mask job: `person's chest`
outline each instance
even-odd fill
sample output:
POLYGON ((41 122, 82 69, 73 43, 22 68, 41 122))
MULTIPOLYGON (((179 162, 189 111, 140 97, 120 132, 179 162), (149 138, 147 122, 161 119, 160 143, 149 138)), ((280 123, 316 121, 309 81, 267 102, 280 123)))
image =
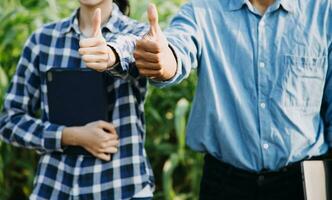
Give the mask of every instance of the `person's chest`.
POLYGON ((245 7, 234 11, 228 11, 220 9, 197 9, 196 19, 200 29, 202 38, 202 54, 199 67, 199 77, 202 83, 208 85, 211 80, 215 80, 217 87, 222 87, 223 91, 228 90, 234 92, 239 92, 255 101, 259 99, 272 99, 282 107, 303 108, 305 112, 315 112, 319 110, 328 68, 328 31, 327 10, 322 7, 310 5, 303 5, 304 7, 293 12, 288 12, 281 8, 273 12, 267 13, 262 16, 255 14, 245 7))

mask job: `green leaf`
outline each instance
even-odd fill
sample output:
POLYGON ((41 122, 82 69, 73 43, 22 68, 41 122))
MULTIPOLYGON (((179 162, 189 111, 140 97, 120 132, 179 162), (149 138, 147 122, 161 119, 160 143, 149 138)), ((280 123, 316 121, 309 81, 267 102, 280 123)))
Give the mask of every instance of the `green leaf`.
POLYGON ((177 155, 176 154, 172 154, 169 160, 166 161, 163 168, 163 187, 165 198, 167 200, 172 200, 176 197, 175 192, 173 188, 173 180, 172 176, 174 175, 173 173, 175 169, 178 165, 179 163, 179 159, 177 155))
POLYGON ((174 119, 177 138, 179 145, 179 151, 182 155, 182 157, 185 150, 185 139, 186 121, 187 113, 188 113, 190 106, 189 102, 185 99, 183 98, 178 101, 175 111, 175 117, 174 119))

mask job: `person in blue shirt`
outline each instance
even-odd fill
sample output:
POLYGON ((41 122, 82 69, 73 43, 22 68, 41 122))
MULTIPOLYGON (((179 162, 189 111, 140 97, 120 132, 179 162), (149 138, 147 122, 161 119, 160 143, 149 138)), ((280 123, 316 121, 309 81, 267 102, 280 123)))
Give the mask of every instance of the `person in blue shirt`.
MULTIPOLYGON (((80 7, 67 19, 45 25, 32 34, 25 45, 19 62, 6 96, 3 110, 0 116, 0 139, 17 146, 36 150, 40 153, 40 157, 34 182, 33 190, 30 199, 63 200, 71 199, 92 200, 106 199, 110 200, 131 199, 152 199, 152 194, 154 183, 152 172, 144 147, 145 133, 144 106, 145 95, 147 91, 147 79, 141 76, 134 70, 125 74, 120 74, 111 69, 105 71, 110 75, 110 82, 108 94, 113 99, 110 103, 110 121, 104 121, 92 122, 84 126, 66 127, 61 124, 54 124, 49 119, 49 110, 47 96, 46 75, 47 71, 53 68, 84 68, 97 65, 116 68, 116 63, 121 61, 114 56, 114 52, 122 51, 118 44, 122 34, 128 34, 138 37, 147 30, 145 25, 126 17, 129 5, 127 0, 79 0, 80 7), (67 146, 82 146, 92 156, 67 154, 65 150, 67 146), (38 114, 41 110, 40 118, 38 114)), ((119 54, 123 58, 124 54, 119 54)))
POLYGON ((120 68, 125 72, 136 67, 142 76, 148 77, 154 86, 163 87, 177 84, 189 76, 191 69, 197 69, 198 77, 197 87, 187 130, 187 143, 193 150, 206 153, 205 162, 201 184, 200 199, 265 200, 304 200, 303 194, 300 165, 300 161, 326 155, 332 145, 332 0, 297 0, 191 0, 184 5, 163 33, 158 24, 158 15, 154 6, 150 6, 148 11, 150 30, 143 38, 137 41, 131 40, 135 45, 127 45, 126 51, 133 52, 136 66, 124 61, 120 68))

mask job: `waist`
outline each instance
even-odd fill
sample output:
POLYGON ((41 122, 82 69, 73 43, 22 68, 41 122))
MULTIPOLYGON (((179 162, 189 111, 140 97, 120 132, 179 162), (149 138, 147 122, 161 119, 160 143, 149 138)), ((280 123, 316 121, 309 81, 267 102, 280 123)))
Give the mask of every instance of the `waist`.
MULTIPOLYGON (((245 177, 251 179, 258 179, 264 177, 272 177, 270 178, 291 174, 301 174, 301 162, 303 161, 299 161, 283 167, 276 171, 266 170, 268 169, 263 169, 258 172, 248 171, 243 169, 237 168, 237 167, 224 162, 217 159, 211 155, 210 154, 206 154, 205 159, 205 165, 209 165, 210 168, 219 169, 218 171, 220 171, 229 175, 234 176, 238 176, 245 177)), ((309 160, 318 160, 323 158, 325 156, 320 156, 312 158, 309 160)))

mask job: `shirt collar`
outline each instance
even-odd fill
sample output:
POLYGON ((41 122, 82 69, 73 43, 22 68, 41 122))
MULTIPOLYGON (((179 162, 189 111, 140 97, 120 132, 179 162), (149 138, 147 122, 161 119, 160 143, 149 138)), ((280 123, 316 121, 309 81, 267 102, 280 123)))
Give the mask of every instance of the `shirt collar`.
MULTIPOLYGON (((123 15, 118 6, 114 3, 113 2, 112 9, 112 15, 108 21, 102 26, 102 30, 104 28, 108 29, 108 31, 113 32, 119 32, 119 26, 117 25, 119 21, 123 15)), ((72 13, 72 15, 63 22, 61 28, 61 33, 64 34, 65 34, 73 30, 75 32, 79 34, 80 34, 80 32, 78 22, 79 8, 72 13)))
POLYGON ((278 0, 280 1, 280 5, 287 11, 292 13, 293 12, 295 11, 295 1, 293 0, 278 0))
POLYGON ((247 3, 248 0, 229 0, 229 2, 228 7, 230 11, 233 11, 241 9, 243 5, 247 3))
MULTIPOLYGON (((243 6, 243 5, 247 4, 247 5, 251 4, 249 0, 229 0, 228 9, 231 11, 233 11, 241 9, 243 6)), ((295 8, 295 2, 292 0, 276 0, 278 7, 281 6, 287 11, 290 12, 294 12, 295 8)))

